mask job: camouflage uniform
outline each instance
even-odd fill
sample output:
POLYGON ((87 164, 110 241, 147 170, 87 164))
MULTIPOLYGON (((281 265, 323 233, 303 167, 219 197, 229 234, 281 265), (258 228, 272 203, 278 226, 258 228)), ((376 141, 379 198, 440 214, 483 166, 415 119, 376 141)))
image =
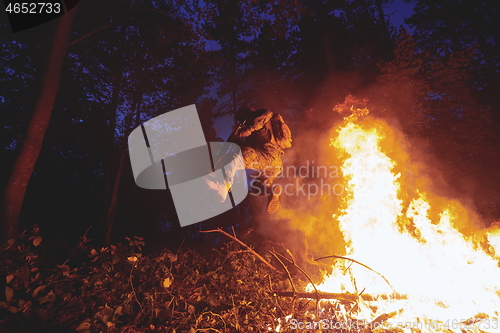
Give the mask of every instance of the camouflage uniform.
POLYGON ((250 176, 250 182, 251 192, 255 195, 267 195, 269 199, 267 210, 269 213, 273 213, 277 210, 279 203, 278 197, 281 193, 281 187, 272 184, 274 180, 282 171, 282 162, 281 158, 284 154, 283 149, 291 147, 291 132, 284 122, 282 117, 278 114, 273 114, 270 110, 261 109, 256 111, 247 107, 241 107, 236 114, 235 117, 239 124, 227 141, 238 144, 241 148, 243 159, 233 156, 233 161, 225 166, 227 183, 223 184, 219 182, 213 181, 209 175, 206 180, 207 185, 218 194, 222 203, 226 199, 228 190, 232 184, 236 171, 243 169, 254 170, 250 176))
POLYGON ((283 149, 291 147, 292 140, 290 131, 279 114, 273 114, 270 110, 262 109, 256 111, 250 108, 243 107, 238 110, 235 117, 240 123, 240 125, 228 140, 241 146, 245 169, 256 170, 251 176, 251 189, 254 195, 266 195, 269 197, 268 212, 273 213, 278 207, 278 198, 281 193, 281 188, 278 186, 272 186, 274 180, 282 171, 282 157, 284 153, 283 149))

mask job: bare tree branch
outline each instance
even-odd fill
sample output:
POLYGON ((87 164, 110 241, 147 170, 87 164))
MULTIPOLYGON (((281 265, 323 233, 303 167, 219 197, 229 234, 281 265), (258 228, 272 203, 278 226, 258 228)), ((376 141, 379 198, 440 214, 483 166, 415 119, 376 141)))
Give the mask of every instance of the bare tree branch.
POLYGON ((67 44, 69 45, 66 46, 70 46, 77 43, 78 42, 101 30, 107 28, 111 26, 111 24, 107 24, 109 25, 102 26, 87 34, 67 44))
POLYGON ((314 259, 314 261, 318 261, 324 259, 331 258, 335 258, 347 260, 358 264, 370 270, 380 276, 389 286, 394 292, 394 289, 388 280, 380 273, 376 271, 370 267, 360 262, 350 258, 341 256, 333 255, 329 255, 331 256, 326 256, 314 259))
POLYGON ((201 233, 207 233, 218 232, 230 238, 247 249, 251 253, 258 259, 263 262, 267 266, 273 270, 281 273, 278 269, 273 266, 268 262, 260 255, 252 249, 247 245, 235 237, 235 236, 231 235, 219 228, 214 230, 198 231, 201 233))

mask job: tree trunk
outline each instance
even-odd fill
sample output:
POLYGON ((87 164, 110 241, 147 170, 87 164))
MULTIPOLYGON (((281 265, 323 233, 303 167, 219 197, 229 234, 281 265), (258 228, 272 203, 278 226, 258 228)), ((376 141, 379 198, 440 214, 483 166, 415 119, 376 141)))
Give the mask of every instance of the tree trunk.
POLYGON ((116 176, 116 162, 118 156, 115 142, 116 116, 118 106, 120 98, 119 97, 121 90, 121 84, 123 76, 121 74, 121 64, 113 63, 111 71, 111 79, 113 88, 110 105, 104 121, 109 120, 109 122, 104 130, 103 140, 104 144, 103 149, 104 166, 103 168, 105 177, 104 182, 104 188, 102 194, 103 202, 101 220, 100 236, 104 237, 104 241, 107 245, 107 238, 109 218, 109 210, 113 189, 114 183, 116 176))
POLYGON ((331 43, 330 44, 331 37, 330 35, 327 20, 328 22, 328 18, 324 13, 320 13, 319 17, 321 28, 322 33, 323 45, 325 53, 325 61, 328 71, 330 75, 333 73, 334 69, 334 63, 333 59, 331 43))
MULTIPOLYGON (((104 241, 106 245, 109 245, 111 241, 117 206, 119 193, 119 189, 121 184, 122 172, 125 160, 125 153, 120 153, 119 156, 120 156, 113 183, 112 191, 109 195, 108 205, 105 214, 105 234, 104 241)), ((136 126, 140 126, 140 116, 141 112, 140 108, 143 98, 143 94, 135 93, 133 99, 133 109, 136 113, 136 126)), ((117 155, 113 148, 109 152, 109 156, 114 159, 117 155)), ((133 113, 127 126, 126 125, 127 130, 131 128, 131 124, 133 119, 133 113)), ((126 136, 124 139, 125 143, 119 146, 121 151, 126 144, 126 136)), ((113 170, 107 170, 111 174, 113 170)))
POLYGON ((456 21, 455 16, 453 12, 453 9, 449 9, 451 5, 445 8, 445 14, 446 24, 445 22, 447 32, 450 37, 450 39, 455 47, 455 51, 462 51, 465 49, 462 45, 462 43, 458 34, 457 30, 459 23, 456 21))
POLYGON ((118 168, 114 182, 113 189, 111 196, 111 200, 109 206, 108 206, 106 226, 105 245, 109 245, 111 241, 113 226, 116 213, 116 208, 118 200, 119 188, 121 181, 121 177, 125 159, 125 153, 122 153, 120 157, 120 162, 119 160, 118 168))
POLYGON ((46 66, 46 71, 42 80, 42 88, 35 108, 27 129, 26 136, 21 148, 19 155, 14 163, 13 170, 7 183, 6 189, 1 212, 3 220, 1 237, 3 241, 14 239, 18 236, 19 228, 19 219, 26 191, 44 141, 45 134, 48 127, 51 115, 60 84, 62 69, 70 34, 75 16, 76 8, 60 17, 51 47, 46 66))
MULTIPOLYGON (((236 114, 237 108, 237 93, 238 91, 237 72, 236 53, 237 52, 233 49, 231 53, 232 55, 233 63, 231 63, 231 76, 232 86, 231 92, 232 110, 232 115, 236 114)), ((237 123, 236 118, 233 117, 234 121, 234 125, 237 126, 237 123)))
POLYGON ((392 1, 385 2, 384 0, 376 0, 375 4, 376 6, 376 10, 378 14, 378 16, 381 22, 385 24, 387 23, 385 14, 383 8, 383 6, 389 3, 392 3, 392 1))

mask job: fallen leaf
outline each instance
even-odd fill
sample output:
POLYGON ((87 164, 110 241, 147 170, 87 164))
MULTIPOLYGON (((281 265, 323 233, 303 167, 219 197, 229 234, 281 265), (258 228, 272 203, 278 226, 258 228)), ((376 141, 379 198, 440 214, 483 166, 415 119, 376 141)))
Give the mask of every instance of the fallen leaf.
POLYGON ((62 265, 58 266, 60 267, 63 274, 63 275, 68 276, 70 271, 70 267, 67 265, 62 265))
POLYGON ((42 241, 42 237, 38 236, 33 239, 33 244, 35 247, 39 246, 42 241))
POLYGON ((86 320, 79 324, 79 325, 76 329, 76 331, 85 331, 90 329, 91 325, 89 321, 88 320, 90 319, 86 319, 86 320))
POLYGON ((7 286, 5 288, 5 293, 7 302, 9 302, 12 298, 14 296, 14 292, 13 289, 7 286))
POLYGON ((37 297, 39 293, 39 292, 44 290, 46 286, 44 285, 42 285, 38 287, 33 291, 32 296, 33 298, 37 298, 37 297))
POLYGON ((164 279, 163 282, 163 287, 165 288, 169 288, 171 286, 172 282, 170 278, 168 277, 164 279))
POLYGON ((115 315, 117 315, 118 316, 123 314, 123 306, 119 306, 115 309, 114 314, 115 315))

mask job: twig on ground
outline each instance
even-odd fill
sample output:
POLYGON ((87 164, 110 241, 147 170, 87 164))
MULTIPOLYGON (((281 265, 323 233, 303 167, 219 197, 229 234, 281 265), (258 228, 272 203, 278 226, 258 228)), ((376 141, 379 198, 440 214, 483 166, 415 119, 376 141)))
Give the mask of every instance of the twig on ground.
POLYGON ((233 251, 228 254, 232 254, 231 255, 233 254, 246 253, 250 252, 247 250, 240 250, 238 251, 233 251))
POLYGON ((356 260, 346 257, 334 255, 329 255, 331 256, 326 256, 314 259, 314 261, 317 261, 330 258, 334 258, 347 260, 358 264, 370 270, 380 276, 389 286, 394 292, 395 290, 388 280, 380 273, 376 271, 370 267, 356 260))
POLYGON ((244 247, 258 259, 264 263, 267 266, 274 271, 282 273, 268 262, 260 255, 240 240, 234 236, 226 232, 219 228, 218 229, 210 230, 202 230, 198 232, 203 233, 207 233, 218 232, 230 238, 239 244, 244 247))
MULTIPOLYGON (((220 315, 211 311, 208 311, 201 313, 198 317, 195 324, 195 328, 196 327, 198 326, 201 320, 205 314, 208 315, 212 315, 212 316, 220 318, 224 326, 224 332, 227 332, 227 328, 226 323, 223 317, 220 315)), ((208 331, 212 330, 216 332, 222 333, 221 331, 214 328, 197 328, 196 331, 208 331)))
POLYGON ((92 227, 92 225, 89 226, 89 227, 81 238, 86 238, 86 237, 88 233, 92 227))
POLYGON ((141 309, 141 313, 144 310, 142 305, 139 301, 134 287, 133 285, 132 278, 133 271, 135 267, 137 264, 137 262, 134 262, 131 269, 129 277, 129 281, 132 291, 133 294, 136 301, 139 305, 141 309))
MULTIPOLYGON (((309 276, 301 267, 296 264, 293 256, 290 251, 282 246, 285 250, 285 252, 289 255, 291 259, 287 258, 284 256, 276 252, 276 254, 288 261, 302 273, 304 274, 314 289, 317 296, 319 292, 316 287, 312 280, 309 276)), ((316 308, 319 316, 319 302, 320 298, 318 296, 316 299, 316 308)))
POLYGON ((269 251, 271 255, 273 255, 278 261, 282 266, 286 272, 292 288, 293 292, 296 292, 296 289, 294 283, 292 279, 292 277, 288 269, 281 259, 280 259, 274 251, 269 251))
MULTIPOLYGON (((271 255, 273 255, 278 261, 282 266, 286 272, 288 276, 288 278, 294 294, 296 293, 296 289, 291 275, 287 267, 277 255, 275 252, 271 251, 269 251, 271 255)), ((292 303, 292 313, 294 313, 295 305, 295 298, 294 296, 292 303)))
POLYGON ((302 292, 282 291, 274 291, 272 292, 278 296, 287 297, 294 297, 316 299, 335 299, 340 301, 355 302, 360 298, 366 301, 398 300, 406 300, 408 295, 400 294, 366 294, 358 295, 349 293, 345 293, 311 292, 302 292))

